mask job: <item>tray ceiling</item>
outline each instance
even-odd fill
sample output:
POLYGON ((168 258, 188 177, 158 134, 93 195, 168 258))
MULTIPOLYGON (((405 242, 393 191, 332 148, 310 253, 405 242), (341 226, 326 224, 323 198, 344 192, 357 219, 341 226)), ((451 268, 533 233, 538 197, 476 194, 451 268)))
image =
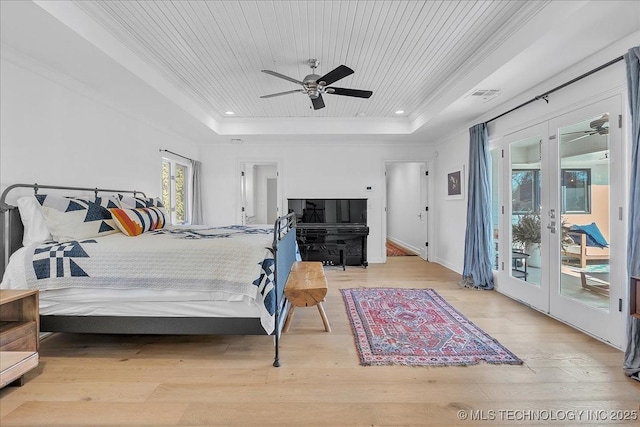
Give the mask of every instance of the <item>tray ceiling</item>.
POLYGON ((220 115, 233 110, 235 117, 268 118, 291 117, 392 117, 400 109, 410 116, 419 113, 423 105, 456 82, 473 68, 474 61, 493 52, 547 2, 471 1, 209 1, 110 1, 79 1, 75 3, 138 55, 196 100, 209 112, 220 115), (325 96, 326 109, 313 111, 308 97, 299 93, 264 100, 258 96, 300 88, 296 84, 261 73, 261 69, 269 69, 300 80, 311 71, 306 62, 313 58, 320 61, 317 74, 322 75, 343 63, 356 71, 334 86, 372 90, 375 94, 368 100, 332 95, 325 96))
MULTIPOLYGON (((431 135, 471 121, 591 55, 639 27, 633 11, 640 3, 615 1, 616 7, 602 8, 603 2, 504 1, 500 0, 480 1, 161 1, 37 1, 33 2, 77 35, 85 44, 72 42, 70 34, 56 28, 43 17, 35 24, 35 11, 23 16, 34 23, 20 22, 17 13, 26 8, 23 2, 3 3, 3 50, 11 45, 60 69, 97 91, 112 85, 114 94, 134 84, 121 76, 124 70, 156 92, 149 97, 149 113, 160 117, 164 98, 165 112, 180 110, 187 117, 182 126, 191 126, 194 120, 216 135, 340 134, 345 135, 413 135, 431 129, 431 135), (296 84, 261 72, 266 68, 301 81, 310 71, 308 60, 320 60, 316 74, 322 75, 344 63, 356 72, 332 85, 373 91, 373 97, 365 99, 325 94, 326 109, 312 110, 309 98, 301 92, 262 100, 260 96, 300 88, 296 84), (110 72, 102 66, 99 81, 79 70, 89 70, 99 57, 83 53, 91 46, 115 64, 111 85, 103 76, 110 72), (618 25, 599 25, 614 16, 618 25), (67 45, 78 50, 78 56, 63 49, 67 45), (65 62, 52 63, 57 58, 71 58, 65 62), (598 25, 599 32, 589 31, 598 25)), ((130 98, 137 96, 136 90, 129 90, 130 98)))

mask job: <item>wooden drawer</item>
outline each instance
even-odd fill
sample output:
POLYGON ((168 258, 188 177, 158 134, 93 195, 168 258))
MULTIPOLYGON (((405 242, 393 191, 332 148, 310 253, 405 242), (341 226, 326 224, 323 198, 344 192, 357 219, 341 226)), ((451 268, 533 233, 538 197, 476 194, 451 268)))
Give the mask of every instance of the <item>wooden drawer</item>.
POLYGON ((37 324, 35 320, 31 321, 17 322, 0 322, 0 351, 37 351, 37 341, 38 337, 37 324))

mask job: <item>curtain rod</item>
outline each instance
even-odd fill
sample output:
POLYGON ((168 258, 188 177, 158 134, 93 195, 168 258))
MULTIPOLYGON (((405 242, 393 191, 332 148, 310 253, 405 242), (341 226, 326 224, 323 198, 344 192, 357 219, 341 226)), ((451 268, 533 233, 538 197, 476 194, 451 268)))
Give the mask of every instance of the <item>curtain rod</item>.
POLYGON ((548 95, 563 88, 580 80, 605 68, 624 59, 625 57, 621 56, 604 64, 581 75, 569 81, 546 92, 541 95, 535 97, 530 100, 511 109, 495 117, 486 121, 487 124, 533 102, 541 99, 546 101, 548 103, 548 95))
POLYGON ((194 160, 185 156, 179 154, 171 151, 169 150, 164 149, 160 149, 161 153, 163 151, 174 155, 185 159, 190 161, 193 162, 194 160))

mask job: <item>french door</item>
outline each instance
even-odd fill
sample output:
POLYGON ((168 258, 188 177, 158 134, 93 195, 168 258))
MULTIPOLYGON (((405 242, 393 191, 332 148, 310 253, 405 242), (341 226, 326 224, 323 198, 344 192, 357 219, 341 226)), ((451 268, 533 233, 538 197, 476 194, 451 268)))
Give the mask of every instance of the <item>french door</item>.
POLYGON ((618 119, 621 108, 621 97, 613 97, 507 136, 503 142, 504 153, 499 166, 504 173, 499 188, 501 208, 499 235, 506 237, 499 240, 500 266, 498 274, 498 290, 617 347, 622 347, 624 327, 623 317, 620 309, 624 279, 624 244, 622 210, 625 194, 623 181, 625 167, 618 119))

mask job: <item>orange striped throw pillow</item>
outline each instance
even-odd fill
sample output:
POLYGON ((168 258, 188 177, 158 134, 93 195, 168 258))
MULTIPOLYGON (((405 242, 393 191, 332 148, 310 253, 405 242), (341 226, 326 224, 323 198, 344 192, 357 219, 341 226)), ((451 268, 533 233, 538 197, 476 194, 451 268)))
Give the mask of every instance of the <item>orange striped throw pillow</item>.
POLYGON ((145 208, 135 208, 131 209, 115 208, 109 209, 114 220, 117 226, 122 232, 128 236, 136 236, 148 231, 164 228, 165 224, 165 218, 164 214, 159 208, 153 207, 147 207, 145 208))

